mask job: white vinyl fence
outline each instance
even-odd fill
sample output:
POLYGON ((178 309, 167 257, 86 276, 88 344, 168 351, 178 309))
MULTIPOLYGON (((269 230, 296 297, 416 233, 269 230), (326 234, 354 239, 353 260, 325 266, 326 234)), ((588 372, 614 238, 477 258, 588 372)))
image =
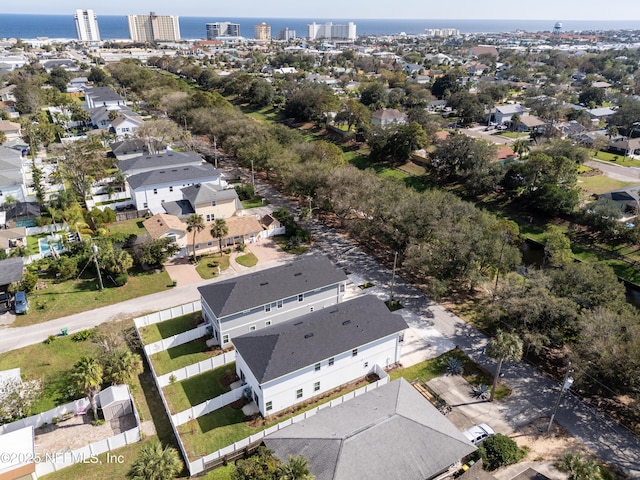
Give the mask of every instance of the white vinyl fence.
POLYGON ((76 463, 81 463, 93 464, 99 461, 96 456, 125 446, 137 442, 141 440, 141 434, 139 426, 120 434, 103 440, 92 443, 79 449, 57 452, 51 455, 42 455, 36 465, 36 473, 38 477, 42 476, 72 465, 76 463))
POLYGON ((243 392, 246 386, 242 386, 199 404, 179 413, 172 415, 171 419, 174 425, 178 426, 184 424, 193 419, 203 416, 238 400, 243 397, 243 392))
POLYGON ((90 406, 89 399, 85 398, 74 401, 39 414, 15 421, 11 423, 0 425, 0 434, 8 433, 30 426, 36 429, 43 425, 52 423, 54 417, 60 419, 66 414, 75 413, 79 411, 86 411, 90 406))
POLYGON ((202 337, 207 334, 207 324, 202 324, 196 328, 147 345, 144 348, 148 355, 152 355, 171 348, 184 344, 202 337))
POLYGON ((236 359, 236 352, 234 350, 225 353, 182 368, 157 377, 158 384, 162 387, 165 387, 171 383, 171 377, 174 376, 176 382, 188 379, 194 376, 225 365, 234 362, 236 359))
POLYGON ((188 463, 189 472, 191 476, 196 475, 205 471, 207 464, 213 462, 244 448, 262 439, 268 435, 285 427, 301 421, 314 415, 324 408, 331 408, 384 385, 390 381, 388 377, 371 384, 367 385, 308 411, 288 419, 253 435, 252 435, 210 454, 188 463))
POLYGON ((153 313, 134 319, 134 324, 138 329, 142 327, 147 326, 192 313, 199 311, 202 309, 200 300, 188 304, 184 304, 179 306, 153 313))

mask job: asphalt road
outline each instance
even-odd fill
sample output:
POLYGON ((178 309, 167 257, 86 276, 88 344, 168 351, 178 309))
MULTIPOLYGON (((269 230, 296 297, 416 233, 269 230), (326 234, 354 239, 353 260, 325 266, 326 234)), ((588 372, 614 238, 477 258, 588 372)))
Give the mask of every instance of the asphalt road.
POLYGON ((605 176, 618 180, 627 182, 640 183, 640 168, 634 167, 627 167, 600 160, 592 159, 585 162, 587 166, 601 170, 605 176))

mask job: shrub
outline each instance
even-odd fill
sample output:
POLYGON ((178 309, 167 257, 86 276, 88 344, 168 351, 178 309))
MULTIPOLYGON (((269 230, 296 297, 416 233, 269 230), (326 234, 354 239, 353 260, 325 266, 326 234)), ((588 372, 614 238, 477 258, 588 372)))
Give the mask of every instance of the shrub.
POLYGON ((246 244, 244 243, 240 243, 236 245, 236 250, 239 252, 244 252, 246 248, 246 244))
POLYGON ((92 330, 86 329, 81 331, 80 331, 72 335, 71 339, 75 342, 80 342, 85 341, 91 338, 93 334, 92 330))
POLYGON ((128 281, 128 275, 125 271, 125 273, 122 273, 115 276, 114 281, 118 287, 120 287, 126 285, 128 281))
POLYGON ((46 344, 50 344, 54 342, 57 338, 57 336, 55 335, 49 335, 45 341, 43 342, 46 344))
POLYGON ((526 454, 526 450, 519 448, 516 442, 510 438, 501 434, 497 434, 487 439, 478 447, 478 452, 483 460, 484 469, 491 471, 503 466, 514 464, 523 458, 526 454))
POLYGON ((36 274, 29 271, 25 271, 22 281, 18 284, 20 285, 20 289, 28 293, 32 292, 34 290, 38 280, 38 278, 36 274))

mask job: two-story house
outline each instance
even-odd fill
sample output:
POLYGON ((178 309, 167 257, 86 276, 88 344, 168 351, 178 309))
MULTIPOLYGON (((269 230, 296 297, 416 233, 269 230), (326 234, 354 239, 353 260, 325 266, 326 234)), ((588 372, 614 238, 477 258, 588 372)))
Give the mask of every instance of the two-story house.
POLYGON ((229 346, 234 337, 280 323, 310 312, 338 304, 344 299, 347 279, 344 271, 337 269, 328 258, 321 256, 306 256, 287 264, 218 282, 198 288, 201 296, 203 319, 212 326, 213 336, 223 348, 229 346))
MULTIPOLYGON (((118 164, 118 168, 125 173, 121 167, 122 161, 139 157, 147 156, 151 157, 153 155, 144 139, 136 138, 129 138, 124 140, 116 142, 110 144, 111 152, 120 163, 118 164)), ((155 143, 151 146, 154 152, 158 152, 158 154, 162 154, 166 153, 166 145, 158 141, 152 140, 155 143)), ((202 164, 202 159, 198 156, 199 163, 194 163, 195 165, 202 164)), ((195 153, 193 152, 184 152, 187 153, 195 153)), ((174 153, 181 153, 179 152, 171 152, 174 153)))
POLYGON ((138 115, 125 114, 121 113, 116 118, 111 121, 110 127, 110 131, 116 135, 119 139, 131 137, 135 132, 145 121, 138 115))
POLYGON ((96 87, 85 90, 85 100, 88 110, 99 107, 116 107, 125 105, 125 100, 112 89, 109 87, 96 87))
POLYGON ((390 108, 384 108, 374 112, 371 116, 371 122, 372 126, 378 126, 383 127, 394 124, 405 124, 407 121, 407 115, 399 110, 390 108))
MULTIPOLYGON (((139 154, 131 158, 124 159, 118 162, 117 167, 123 175, 127 177, 146 172, 173 167, 173 168, 189 166, 200 166, 205 164, 203 158, 193 151, 182 152, 168 151, 161 152, 163 153, 139 155, 139 154)), ((126 147, 125 152, 135 149, 138 151, 147 151, 147 148, 142 139, 130 139, 125 142, 136 142, 126 147)), ((112 144, 112 148, 117 146, 118 144, 112 144)), ((118 146, 118 152, 120 147, 118 146)))
POLYGON ((7 141, 16 140, 20 139, 21 135, 21 129, 20 124, 6 120, 0 120, 0 132, 4 132, 7 141))
POLYGON ((210 165, 206 164, 195 166, 191 165, 170 167, 153 170, 135 174, 130 176, 126 179, 133 202, 138 210, 149 209, 153 214, 160 213, 166 213, 162 203, 181 200, 183 196, 182 189, 191 185, 210 182, 221 185, 221 173, 210 165))
POLYGON ((251 388, 253 398, 263 416, 268 416, 381 369, 387 368, 400 360, 401 333, 408 327, 402 316, 390 312, 384 302, 371 295, 363 295, 354 299, 239 336, 233 339, 236 352, 236 370, 239 377, 251 388))
POLYGON ((0 146, 0 205, 4 204, 9 196, 18 202, 24 202, 27 198, 27 193, 25 183, 24 172, 22 166, 22 157, 21 152, 4 146, 0 146))
POLYGON ((101 106, 89 109, 89 113, 92 125, 96 128, 102 130, 108 130, 112 128, 112 122, 122 115, 127 115, 133 117, 138 115, 128 107, 123 105, 117 106, 110 106, 101 106))
MULTIPOLYGON (((206 223, 214 222, 216 218, 226 218, 234 215, 243 208, 235 189, 221 189, 219 185, 200 183, 182 189, 183 197, 191 206, 195 213, 201 215, 206 223)), ((165 210, 170 208, 165 201, 165 210)))

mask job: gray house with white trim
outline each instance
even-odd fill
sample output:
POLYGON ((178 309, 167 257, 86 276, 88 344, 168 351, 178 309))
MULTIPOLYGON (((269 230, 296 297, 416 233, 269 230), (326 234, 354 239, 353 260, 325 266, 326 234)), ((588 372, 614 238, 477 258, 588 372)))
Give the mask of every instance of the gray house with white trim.
POLYGON ((203 286, 198 288, 201 296, 203 317, 212 327, 214 337, 223 348, 229 346, 234 337, 280 323, 316 310, 332 306, 341 302, 345 294, 347 278, 344 271, 337 269, 328 258, 321 256, 306 256, 287 264, 203 286))
POLYGON ((330 307, 322 309, 255 331, 233 338, 236 351, 236 373, 251 388, 253 398, 263 416, 271 415, 346 384, 363 378, 370 373, 379 373, 400 360, 401 334, 408 327, 401 315, 391 313, 383 301, 372 295, 364 295, 330 307))

